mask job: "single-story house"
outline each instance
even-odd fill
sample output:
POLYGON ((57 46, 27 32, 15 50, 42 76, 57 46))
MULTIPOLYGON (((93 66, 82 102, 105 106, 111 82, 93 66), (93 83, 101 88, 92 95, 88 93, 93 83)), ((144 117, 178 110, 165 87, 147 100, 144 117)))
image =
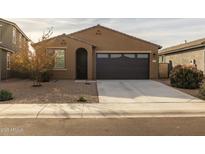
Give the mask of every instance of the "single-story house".
POLYGON ((185 43, 163 49, 159 52, 159 62, 162 63, 169 63, 171 62, 173 67, 180 64, 181 65, 189 65, 191 64, 197 66, 198 69, 203 71, 204 73, 205 71, 205 38, 201 39, 200 39, 189 42, 185 41, 185 43))
POLYGON ((68 35, 64 34, 33 44, 33 46, 41 46, 48 51, 52 51, 56 53, 55 64, 53 71, 53 78, 58 79, 86 79, 90 80, 101 79, 154 79, 158 78, 158 51, 161 47, 161 46, 129 35, 106 27, 99 25, 95 26, 69 34, 68 35))
POLYGON ((23 48, 28 45, 28 41, 30 41, 30 40, 20 28, 14 23, 4 19, 0 18, 0 80, 3 79, 7 79, 10 75, 10 56, 11 54, 19 51, 23 48))

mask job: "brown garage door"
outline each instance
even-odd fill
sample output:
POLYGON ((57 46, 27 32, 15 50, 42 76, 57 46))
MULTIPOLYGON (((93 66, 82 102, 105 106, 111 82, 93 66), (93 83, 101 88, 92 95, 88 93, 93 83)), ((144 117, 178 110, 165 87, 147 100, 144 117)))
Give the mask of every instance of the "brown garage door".
POLYGON ((149 77, 149 54, 116 54, 103 53, 99 54, 96 54, 96 78, 99 79, 148 79, 149 77))

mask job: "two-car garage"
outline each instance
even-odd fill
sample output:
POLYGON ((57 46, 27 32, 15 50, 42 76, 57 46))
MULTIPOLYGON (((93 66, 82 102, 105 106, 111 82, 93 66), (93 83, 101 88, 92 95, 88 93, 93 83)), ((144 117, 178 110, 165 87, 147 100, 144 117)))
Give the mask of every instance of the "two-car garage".
POLYGON ((99 79, 149 79, 149 54, 147 53, 97 53, 96 56, 96 78, 99 79))

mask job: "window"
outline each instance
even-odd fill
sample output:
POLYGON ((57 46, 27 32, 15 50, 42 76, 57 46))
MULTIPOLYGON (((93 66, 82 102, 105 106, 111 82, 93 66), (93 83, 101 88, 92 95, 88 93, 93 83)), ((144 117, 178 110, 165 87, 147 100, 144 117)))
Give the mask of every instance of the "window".
POLYGON ((0 25, 0 43, 2 43, 2 25, 0 25))
POLYGON ((124 57, 131 58, 135 58, 135 54, 124 54, 124 57))
POLYGON ((12 40, 13 44, 16 44, 16 30, 13 26, 12 36, 12 40))
POLYGON ((147 59, 148 58, 148 54, 137 54, 137 58, 143 59, 147 59))
POLYGON ((19 46, 21 49, 22 45, 22 34, 19 33, 19 46))
POLYGON ((111 56, 110 54, 111 58, 118 58, 122 57, 122 54, 111 54, 111 56))
POLYGON ((7 70, 10 70, 10 53, 7 53, 7 70))
POLYGON ((54 68, 57 69, 64 69, 65 67, 65 50, 63 49, 55 49, 55 55, 56 53, 55 60, 55 64, 54 68))
POLYGON ((97 54, 97 58, 109 58, 109 54, 97 54))

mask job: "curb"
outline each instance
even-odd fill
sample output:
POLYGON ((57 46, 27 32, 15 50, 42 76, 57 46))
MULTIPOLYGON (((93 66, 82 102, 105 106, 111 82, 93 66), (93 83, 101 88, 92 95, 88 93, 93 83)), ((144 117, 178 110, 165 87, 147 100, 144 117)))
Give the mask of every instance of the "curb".
POLYGON ((153 112, 154 113, 149 112, 151 113, 137 113, 115 114, 111 113, 103 114, 90 113, 78 114, 73 114, 67 115, 59 113, 60 114, 41 114, 37 115, 33 114, 10 114, 0 115, 0 119, 9 118, 21 118, 19 119, 28 118, 36 119, 51 118, 59 118, 72 119, 76 119, 95 118, 103 119, 110 118, 117 118, 115 119, 122 118, 147 118, 162 117, 160 118, 167 117, 205 117, 205 112, 189 112, 191 113, 185 112, 184 113, 174 112, 159 113, 153 112))

